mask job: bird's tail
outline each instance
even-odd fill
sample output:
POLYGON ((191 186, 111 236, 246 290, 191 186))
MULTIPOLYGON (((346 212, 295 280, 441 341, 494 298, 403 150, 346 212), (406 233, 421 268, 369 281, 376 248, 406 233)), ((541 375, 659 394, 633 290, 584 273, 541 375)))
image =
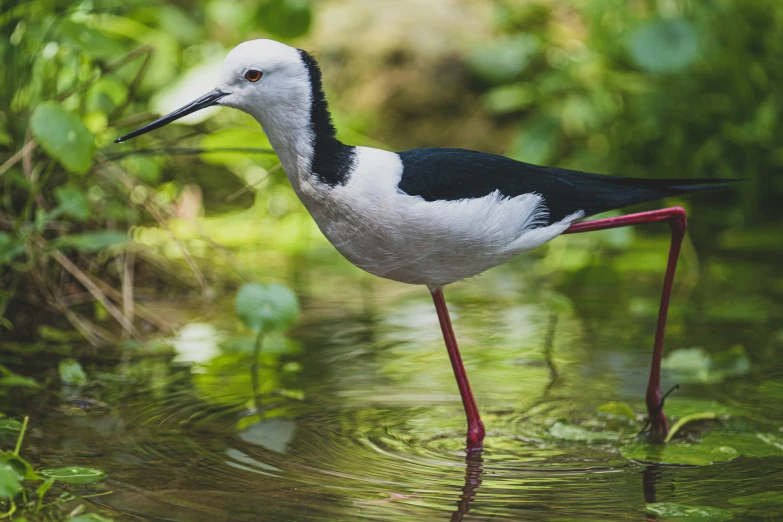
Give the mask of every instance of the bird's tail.
POLYGON ((595 196, 592 207, 586 210, 586 215, 589 215, 673 196, 729 187, 742 179, 644 179, 594 175, 594 182, 595 196))

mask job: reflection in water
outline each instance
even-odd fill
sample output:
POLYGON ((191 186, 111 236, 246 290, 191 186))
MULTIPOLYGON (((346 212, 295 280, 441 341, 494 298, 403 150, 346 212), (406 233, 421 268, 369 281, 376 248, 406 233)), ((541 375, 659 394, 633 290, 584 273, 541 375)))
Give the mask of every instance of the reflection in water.
POLYGON ((467 452, 466 458, 465 484, 462 490, 462 494, 457 509, 451 516, 451 522, 461 522, 470 509, 470 505, 476 496, 478 487, 482 484, 482 456, 480 451, 478 452, 467 452))
MULTIPOLYGON (((636 325, 623 318, 592 317, 593 346, 586 342, 585 324, 576 313, 542 307, 536 294, 499 287, 493 292, 491 277, 485 288, 459 287, 451 294, 464 356, 488 432, 484 452, 465 456, 462 408, 426 291, 375 296, 364 303, 345 303, 345 313, 311 298, 294 344, 270 344, 277 355, 263 354, 258 364, 232 330, 234 322, 218 317, 206 319, 216 327, 181 339, 188 347, 198 341, 198 368, 155 358, 135 358, 119 373, 76 399, 50 394, 46 400, 20 404, 44 429, 31 437, 30 455, 43 465, 78 464, 105 469, 112 494, 92 500, 119 512, 148 519, 199 520, 485 520, 642 519, 645 503, 668 501, 729 508, 728 500, 741 482, 745 494, 767 491, 783 483, 783 467, 779 458, 744 458, 723 465, 687 468, 644 466, 622 459, 617 442, 558 439, 550 428, 561 419, 597 433, 617 428, 595 414, 598 407, 610 401, 627 401, 639 414, 647 374, 649 319, 653 321, 657 279, 650 287, 653 314, 636 325), (371 321, 360 311, 375 301, 381 309, 371 321), (218 355, 203 340, 221 344, 218 355)), ((783 418, 780 360, 775 359, 760 369, 755 382, 764 384, 767 396, 745 380, 685 385, 674 402, 690 398, 714 398, 746 411, 775 424, 765 430, 775 432, 783 418)), ((672 346, 732 345, 742 340, 719 328, 714 339, 703 324, 692 337, 681 323, 672 328, 672 346)), ((625 428, 632 439, 639 422, 625 428)))

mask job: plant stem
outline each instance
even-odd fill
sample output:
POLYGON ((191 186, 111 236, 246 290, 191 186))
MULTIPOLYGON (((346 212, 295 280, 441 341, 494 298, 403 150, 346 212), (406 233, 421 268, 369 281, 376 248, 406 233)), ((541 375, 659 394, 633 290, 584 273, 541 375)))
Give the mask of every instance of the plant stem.
POLYGON ((29 417, 25 415, 20 433, 18 437, 14 451, 15 456, 19 456, 24 436, 28 425, 29 417))
POLYGON ((259 331, 256 338, 253 354, 253 363, 251 367, 251 381, 253 390, 253 396, 256 407, 256 413, 260 413, 260 396, 258 392, 259 388, 258 371, 260 364, 259 360, 261 348, 263 340, 263 332, 259 331))
POLYGON ((716 412, 703 412, 686 416, 678 420, 678 422, 673 425, 669 433, 665 439, 663 443, 669 443, 677 432, 685 425, 690 422, 701 420, 712 420, 716 418, 716 412))

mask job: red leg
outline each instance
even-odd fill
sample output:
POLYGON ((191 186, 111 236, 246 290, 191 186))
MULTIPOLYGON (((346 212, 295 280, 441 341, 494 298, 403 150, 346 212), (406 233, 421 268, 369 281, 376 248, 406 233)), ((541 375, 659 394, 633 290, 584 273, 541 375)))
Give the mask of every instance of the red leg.
POLYGON ((467 448, 468 452, 480 450, 485 432, 467 377, 460 354, 444 297, 441 288, 430 288, 438 315, 445 342, 462 399, 467 418, 468 427, 467 438, 467 448))
POLYGON ((655 439, 663 439, 668 432, 667 420, 661 407, 663 397, 660 387, 660 371, 663 348, 663 341, 674 276, 681 247, 687 226, 686 213, 681 207, 672 207, 664 209, 610 218, 575 223, 564 233, 568 234, 606 229, 641 224, 667 221, 671 226, 672 236, 660 304, 655 336, 651 368, 648 386, 646 394, 646 403, 652 427, 652 434, 655 439))

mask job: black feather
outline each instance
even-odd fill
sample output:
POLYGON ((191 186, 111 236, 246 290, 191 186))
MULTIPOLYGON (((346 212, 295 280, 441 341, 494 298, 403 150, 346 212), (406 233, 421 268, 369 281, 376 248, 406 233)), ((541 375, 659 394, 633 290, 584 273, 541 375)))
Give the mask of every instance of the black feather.
POLYGON ((462 149, 427 148, 399 152, 403 165, 403 172, 398 188, 407 195, 419 196, 427 201, 481 198, 497 190, 506 197, 513 197, 528 193, 537 193, 543 197, 549 213, 549 224, 581 210, 587 216, 665 197, 721 187, 729 180, 689 179, 643 179, 591 174, 572 170, 532 165, 501 156, 462 149))
POLYGON ((307 52, 299 49, 299 54, 309 73, 312 91, 311 126, 315 137, 314 152, 311 169, 314 174, 321 182, 333 187, 346 183, 356 164, 356 152, 355 147, 345 145, 336 138, 336 130, 332 121, 322 84, 321 71, 315 59, 307 52))

